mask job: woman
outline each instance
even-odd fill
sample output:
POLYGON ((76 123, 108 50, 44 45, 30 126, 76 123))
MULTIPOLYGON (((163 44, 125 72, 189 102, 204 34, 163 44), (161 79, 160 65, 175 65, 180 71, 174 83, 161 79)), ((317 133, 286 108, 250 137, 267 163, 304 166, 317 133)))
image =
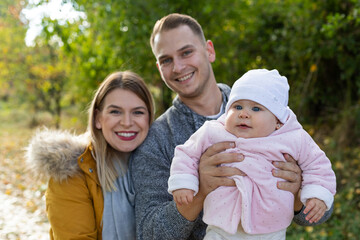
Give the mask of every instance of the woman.
POLYGON ((27 150, 27 158, 36 174, 50 178, 46 195, 46 209, 49 221, 51 225, 50 234, 51 239, 135 239, 134 196, 134 192, 128 167, 129 156, 145 139, 154 117, 153 99, 143 80, 133 72, 126 71, 113 73, 106 78, 97 90, 90 106, 88 128, 87 134, 75 136, 67 132, 45 130, 37 133, 33 138, 27 150))

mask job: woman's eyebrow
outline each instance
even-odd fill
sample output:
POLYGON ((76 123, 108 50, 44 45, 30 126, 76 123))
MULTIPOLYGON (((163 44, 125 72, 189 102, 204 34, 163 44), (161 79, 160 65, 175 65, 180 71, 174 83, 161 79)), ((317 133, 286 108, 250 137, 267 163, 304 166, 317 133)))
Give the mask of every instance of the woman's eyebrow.
POLYGON ((121 107, 113 104, 112 104, 110 106, 109 104, 106 108, 108 109, 109 108, 114 108, 121 109, 121 107))
MULTIPOLYGON (((122 109, 122 107, 112 104, 106 107, 107 109, 111 108, 122 109)), ((138 106, 133 108, 135 110, 143 109, 145 110, 148 108, 144 106, 138 106)))
POLYGON ((143 109, 143 110, 147 110, 147 107, 141 106, 139 106, 132 109, 136 110, 143 109))

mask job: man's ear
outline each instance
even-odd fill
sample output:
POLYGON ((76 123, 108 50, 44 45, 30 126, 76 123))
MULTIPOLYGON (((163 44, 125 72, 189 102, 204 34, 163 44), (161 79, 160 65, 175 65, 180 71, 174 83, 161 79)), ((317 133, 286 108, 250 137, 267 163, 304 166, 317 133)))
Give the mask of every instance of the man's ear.
POLYGON ((160 74, 161 74, 159 63, 160 62, 156 61, 156 66, 160 74))
POLYGON ((207 50, 208 54, 208 58, 211 63, 215 61, 216 57, 216 55, 213 43, 211 40, 207 40, 206 45, 207 50))

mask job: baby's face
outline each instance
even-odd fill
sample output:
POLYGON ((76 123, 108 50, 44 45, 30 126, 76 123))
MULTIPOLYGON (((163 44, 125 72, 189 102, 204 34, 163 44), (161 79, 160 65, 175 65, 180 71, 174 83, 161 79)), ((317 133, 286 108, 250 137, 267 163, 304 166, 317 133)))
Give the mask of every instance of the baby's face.
POLYGON ((276 125, 278 121, 274 114, 262 105, 250 100, 238 100, 231 105, 227 113, 225 121, 225 129, 229 132, 233 134, 237 137, 246 138, 250 138, 265 137, 271 134, 276 129, 276 125))

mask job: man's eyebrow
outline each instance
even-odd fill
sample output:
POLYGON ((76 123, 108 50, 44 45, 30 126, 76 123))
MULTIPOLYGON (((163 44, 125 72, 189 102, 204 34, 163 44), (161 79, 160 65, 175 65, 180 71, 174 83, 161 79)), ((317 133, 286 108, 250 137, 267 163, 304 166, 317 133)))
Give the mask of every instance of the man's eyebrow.
POLYGON ((160 60, 165 59, 169 56, 167 55, 162 55, 158 57, 158 61, 162 61, 160 60))
MULTIPOLYGON (((189 48, 193 48, 194 46, 192 44, 188 44, 184 46, 177 50, 175 51, 179 52, 183 51, 189 48)), ((168 55, 162 55, 158 57, 158 59, 159 61, 168 57, 168 55)))
POLYGON ((193 48, 194 46, 192 44, 188 44, 186 45, 176 51, 179 52, 180 52, 184 50, 189 48, 193 48))

